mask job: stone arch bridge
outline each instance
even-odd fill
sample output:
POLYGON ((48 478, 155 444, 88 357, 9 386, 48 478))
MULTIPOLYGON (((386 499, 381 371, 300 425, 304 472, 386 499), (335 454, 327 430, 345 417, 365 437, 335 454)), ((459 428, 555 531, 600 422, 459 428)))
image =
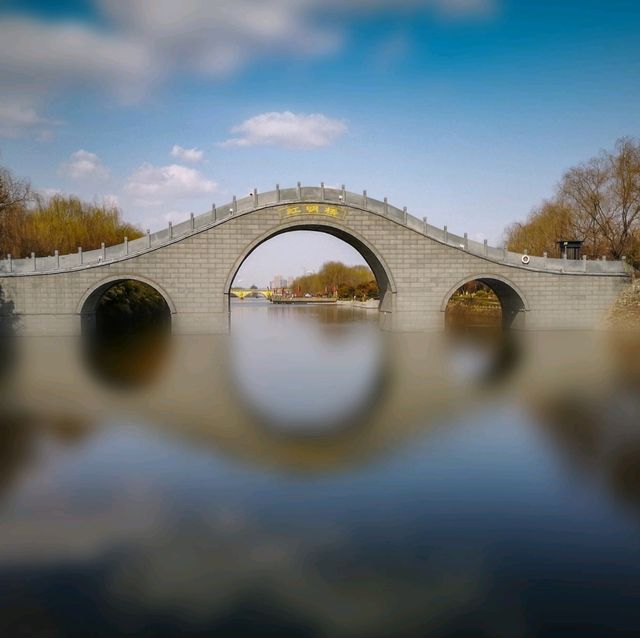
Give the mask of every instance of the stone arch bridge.
POLYGON ((624 262, 593 260, 577 261, 520 255, 471 240, 436 227, 384 201, 339 189, 299 186, 252 194, 175 225, 122 244, 74 254, 12 260, 10 256, 0 261, 1 325, 17 326, 19 333, 35 335, 76 335, 92 323, 99 299, 109 287, 122 280, 133 279, 152 285, 165 299, 171 312, 173 333, 224 334, 229 328, 231 285, 240 266, 258 245, 277 235, 294 230, 313 230, 328 233, 346 241, 361 253, 376 276, 381 293, 380 321, 383 328, 395 331, 424 331, 442 329, 447 301, 461 285, 471 280, 480 280, 492 287, 502 303, 504 322, 528 329, 592 328, 601 319, 631 276, 624 262))

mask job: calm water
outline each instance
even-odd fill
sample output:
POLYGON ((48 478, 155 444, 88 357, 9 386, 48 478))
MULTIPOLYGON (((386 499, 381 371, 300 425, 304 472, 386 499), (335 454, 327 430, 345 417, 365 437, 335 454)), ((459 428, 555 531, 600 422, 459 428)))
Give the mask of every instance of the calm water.
POLYGON ((70 340, 24 340, 5 346, 0 415, 0 636, 355 636, 607 636, 640 634, 640 401, 630 347, 595 335, 534 335, 521 339, 381 335, 374 314, 341 307, 276 307, 264 302, 235 302, 230 336, 154 340, 110 357, 98 373, 95 360, 70 340))

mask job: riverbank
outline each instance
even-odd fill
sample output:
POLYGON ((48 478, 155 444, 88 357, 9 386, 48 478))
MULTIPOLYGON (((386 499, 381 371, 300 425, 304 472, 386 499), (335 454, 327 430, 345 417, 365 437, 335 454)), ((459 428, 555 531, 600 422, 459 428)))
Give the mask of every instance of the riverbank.
POLYGON ((635 279, 621 294, 609 313, 607 320, 607 324, 611 327, 628 330, 640 330, 640 279, 635 279))
POLYGON ((373 299, 369 299, 365 302, 354 300, 338 300, 338 304, 340 305, 369 310, 378 310, 380 304, 379 300, 373 299))

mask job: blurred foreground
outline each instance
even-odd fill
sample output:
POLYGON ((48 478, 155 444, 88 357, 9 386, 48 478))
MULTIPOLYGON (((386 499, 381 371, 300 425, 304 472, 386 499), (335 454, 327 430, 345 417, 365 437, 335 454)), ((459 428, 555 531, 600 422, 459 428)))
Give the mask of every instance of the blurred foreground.
POLYGON ((640 632, 640 355, 639 343, 627 335, 555 333, 503 335, 486 329, 445 335, 385 335, 376 330, 375 313, 337 306, 284 307, 250 300, 234 304, 231 336, 166 338, 159 333, 118 343, 84 345, 73 340, 3 340, 0 360, 0 636, 227 635, 326 636, 602 636, 640 632))

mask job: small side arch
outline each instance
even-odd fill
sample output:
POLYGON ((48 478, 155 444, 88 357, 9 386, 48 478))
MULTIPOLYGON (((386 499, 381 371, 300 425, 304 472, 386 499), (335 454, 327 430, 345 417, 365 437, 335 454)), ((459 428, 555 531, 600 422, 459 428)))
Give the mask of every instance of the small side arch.
POLYGON ((145 284, 149 286, 162 296, 172 316, 176 313, 176 308, 174 303, 170 296, 162 287, 152 280, 143 276, 128 274, 121 274, 107 277, 91 287, 85 292, 77 306, 76 313, 81 316, 82 333, 93 332, 96 326, 96 311, 101 298, 109 289, 120 282, 129 281, 137 281, 145 284))
POLYGON ((501 275, 483 273, 469 276, 461 280, 452 287, 447 293, 442 302, 441 311, 445 312, 451 298, 456 291, 466 284, 475 281, 480 282, 491 288, 498 298, 502 307, 502 323, 503 327, 523 327, 524 319, 524 313, 529 311, 530 307, 525 295, 517 285, 501 275))

